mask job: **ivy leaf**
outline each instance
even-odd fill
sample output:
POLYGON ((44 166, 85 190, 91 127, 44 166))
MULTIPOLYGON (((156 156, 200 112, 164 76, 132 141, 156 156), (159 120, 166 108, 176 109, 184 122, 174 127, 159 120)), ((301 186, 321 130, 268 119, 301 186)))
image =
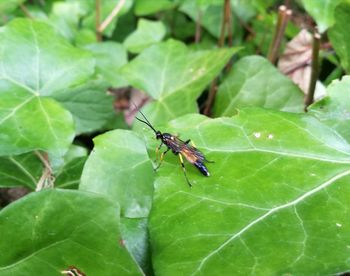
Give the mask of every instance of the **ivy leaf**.
POLYGON ((349 270, 350 266, 348 262, 350 238, 349 233, 350 214, 347 207, 350 196, 350 146, 335 132, 311 116, 258 109, 246 109, 240 111, 237 116, 230 118, 209 119, 199 115, 188 115, 171 122, 169 130, 181 132, 183 139, 191 138, 208 159, 216 162, 208 165, 211 177, 204 177, 193 166, 186 164, 187 174, 193 185, 192 189, 187 185, 176 157, 168 156, 167 162, 159 169, 155 185, 155 192, 150 222, 150 231, 154 269, 158 275, 251 275, 267 275, 277 272, 281 275, 332 275, 349 270))
POLYGON ((115 113, 113 107, 113 97, 107 93, 108 84, 100 79, 92 80, 76 87, 60 91, 52 95, 55 99, 61 103, 66 109, 70 111, 73 116, 75 122, 76 134, 78 134, 96 131, 102 128, 109 120, 115 116, 115 113))
POLYGON ((193 112, 197 112, 197 105, 196 100, 205 88, 220 71, 238 49, 222 49, 206 51, 190 51, 183 43, 173 40, 169 40, 166 42, 157 44, 150 47, 145 50, 137 57, 121 69, 123 74, 134 87, 144 91, 156 101, 148 106, 144 111, 149 118, 154 123, 160 123, 184 114, 193 112))
POLYGON ((129 52, 134 53, 139 53, 146 48, 155 43, 159 42, 165 37, 166 31, 164 24, 160 21, 152 21, 144 19, 140 19, 138 22, 137 29, 126 38, 123 44, 127 48, 129 52))
POLYGON ((96 60, 96 72, 100 74, 109 84, 109 85, 114 87, 114 88, 127 86, 128 84, 119 72, 120 68, 127 63, 127 52, 123 45, 110 41, 102 42, 90 44, 85 46, 86 49, 90 50, 93 54, 96 60))
POLYGON ((334 129, 339 133, 350 143, 350 130, 349 126, 350 116, 350 76, 344 76, 341 81, 336 80, 331 83, 327 88, 327 96, 321 100, 315 103, 309 107, 309 113, 315 116, 322 122, 334 129))
POLYGON ((325 32, 328 28, 332 26, 334 22, 334 11, 337 5, 343 1, 344 0, 331 0, 333 1, 325 0, 320 0, 316 1, 312 0, 301 0, 302 3, 306 11, 314 18, 317 23, 318 27, 318 29, 321 33, 325 32))
POLYGON ((134 11, 137 16, 142 16, 156 13, 163 10, 167 10, 173 8, 175 5, 174 1, 164 0, 159 0, 155 1, 151 0, 135 0, 135 2, 134 11))
POLYGON ((0 240, 0 275, 22 275, 31 274, 58 275, 72 265, 87 275, 98 275, 102 271, 108 275, 118 274, 123 275, 134 275, 141 274, 139 269, 123 246, 118 243, 121 238, 119 229, 118 208, 111 202, 102 197, 84 192, 61 190, 48 190, 37 193, 33 193, 8 206, 0 212, 0 232, 7 237, 0 240))
POLYGON ((303 94, 299 88, 288 78, 282 74, 268 61, 264 58, 257 56, 248 56, 236 62, 224 81, 220 86, 216 97, 213 112, 217 116, 229 116, 236 113, 236 108, 251 106, 270 108, 284 111, 295 112, 301 112, 303 109, 303 94))
POLYGON ((43 167, 41 162, 38 157, 31 153, 27 153, 21 155, 2 157, 0 157, 0 188, 9 187, 24 186, 34 190, 39 179, 42 174, 43 167))
POLYGON ((44 23, 25 19, 12 20, 0 33, 0 130, 2 141, 0 148, 0 155, 19 154, 37 149, 47 151, 54 155, 62 156, 66 151, 74 136, 73 121, 71 114, 49 96, 77 85, 88 79, 94 73, 94 61, 89 53, 75 48, 54 32, 50 26, 44 23))
POLYGON ((335 22, 334 26, 330 29, 328 33, 331 43, 340 59, 342 66, 349 74, 350 72, 350 36, 346 27, 348 25, 348 21, 350 14, 350 3, 344 2, 338 6, 335 10, 335 22))
POLYGON ((137 137, 133 132, 120 129, 108 132, 95 138, 94 141, 94 148, 87 161, 82 174, 81 183, 79 189, 102 194, 114 201, 119 203, 121 210, 121 216, 132 218, 147 217, 151 206, 153 190, 153 177, 154 173, 145 146, 144 141, 137 137))

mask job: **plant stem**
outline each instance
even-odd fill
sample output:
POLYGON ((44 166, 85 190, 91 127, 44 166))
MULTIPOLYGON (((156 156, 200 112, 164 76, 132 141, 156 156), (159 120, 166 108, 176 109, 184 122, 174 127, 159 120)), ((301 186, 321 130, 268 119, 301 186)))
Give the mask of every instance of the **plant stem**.
POLYGON ((30 13, 26 6, 24 4, 20 4, 20 8, 27 17, 31 19, 34 19, 32 15, 30 13))
POLYGON ((106 28, 112 21, 115 16, 119 13, 125 3, 125 0, 120 0, 113 10, 112 11, 102 23, 101 25, 100 25, 98 30, 102 33, 106 28))
POLYGON ((99 32, 100 24, 101 8, 101 4, 100 0, 95 0, 95 22, 96 36, 96 40, 98 41, 102 41, 102 35, 100 31, 99 32))
MULTIPOLYGON (((226 29, 228 32, 228 42, 231 47, 232 43, 232 15, 230 1, 231 0, 225 0, 223 10, 223 21, 222 21, 220 37, 218 43, 218 47, 222 48, 224 45, 226 29)), ((217 88, 218 78, 215 78, 212 82, 209 91, 208 95, 203 112, 206 116, 210 116, 212 107, 213 106, 217 91, 217 88)))
POLYGON ((292 10, 287 9, 286 6, 282 5, 279 8, 278 19, 273 39, 270 46, 268 54, 268 60, 274 65, 277 59, 280 47, 281 42, 288 22, 292 14, 292 10))
POLYGON ((308 92, 305 99, 305 105, 304 109, 306 113, 307 111, 308 106, 312 104, 314 100, 314 95, 317 81, 319 73, 319 58, 320 42, 321 36, 316 30, 313 37, 312 56, 311 71, 311 75, 308 92))
POLYGON ((40 153, 39 151, 35 151, 35 153, 44 165, 44 169, 42 174, 37 184, 36 183, 36 187, 35 191, 39 191, 43 189, 43 188, 52 187, 53 187, 54 179, 53 175, 52 174, 52 170, 48 156, 48 154, 46 153, 40 153))

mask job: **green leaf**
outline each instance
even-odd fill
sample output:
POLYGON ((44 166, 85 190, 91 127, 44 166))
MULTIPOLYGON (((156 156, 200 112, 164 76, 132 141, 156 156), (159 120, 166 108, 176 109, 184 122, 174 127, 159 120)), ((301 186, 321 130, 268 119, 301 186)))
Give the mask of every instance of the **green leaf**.
POLYGON ((74 137, 73 120, 71 114, 55 101, 47 97, 41 97, 27 90, 0 77, 0 136, 1 140, 0 147, 0 155, 6 155, 19 154, 38 149, 48 151, 54 155, 63 156, 74 137))
POLYGON ((350 129, 349 125, 350 119, 349 115, 350 113, 350 76, 344 76, 341 81, 336 80, 331 83, 327 88, 327 96, 315 103, 309 107, 309 113, 315 116, 322 122, 334 129, 339 133, 350 143, 350 129))
POLYGON ((109 120, 115 116, 115 113, 113 109, 113 97, 107 93, 107 83, 98 79, 96 80, 92 80, 76 87, 60 91, 52 96, 64 106, 68 110, 72 113, 76 126, 76 134, 96 131, 102 128, 109 120))
POLYGON ((332 26, 334 22, 334 11, 336 6, 344 0, 320 0, 316 1, 312 0, 301 0, 302 3, 305 9, 314 19, 317 23, 318 27, 318 30, 322 33, 332 26))
POLYGON ((146 149, 144 141, 136 136, 133 132, 124 130, 114 130, 99 136, 94 139, 94 148, 87 161, 82 174, 81 181, 79 189, 98 193, 102 194, 114 201, 119 203, 121 210, 121 216, 130 218, 147 217, 151 206, 153 190, 153 181, 154 173, 146 149))
POLYGON ((6 14, 10 13, 16 9, 21 4, 26 0, 5 0, 7 1, 2 0, 0 3, 0 15, 5 16, 6 16, 6 14))
POLYGON ((87 159, 87 150, 80 146, 72 145, 67 153, 64 157, 64 165, 60 168, 59 168, 57 172, 54 172, 55 179, 54 183, 55 187, 64 188, 77 189, 79 185, 81 176, 85 163, 87 159))
POLYGON ((124 42, 124 46, 128 49, 129 52, 134 53, 140 53, 141 51, 155 43, 159 42, 165 37, 166 31, 164 24, 160 21, 152 21, 144 19, 140 19, 138 22, 137 29, 126 38, 124 42))
POLYGON ((183 43, 173 40, 169 40, 166 42, 157 44, 150 47, 145 50, 137 57, 121 69, 123 74, 134 87, 144 91, 156 101, 146 107, 145 112, 153 123, 160 123, 184 114, 197 112, 197 105, 196 100, 208 84, 218 75, 220 71, 238 49, 221 49, 206 51, 190 51, 183 43))
POLYGON ((33 193, 10 205, 0 212, 0 231, 7 239, 0 239, 0 275, 9 275, 58 275, 69 267, 74 266, 87 275, 141 275, 140 271, 124 247, 119 245, 120 235, 119 229, 118 208, 111 202, 102 197, 83 192, 62 190, 48 190, 37 193, 33 193))
POLYGON ((27 153, 21 155, 4 157, 0 157, 0 188, 9 187, 24 186, 34 190, 39 179, 42 173, 43 167, 41 162, 38 157, 31 153, 27 153))
POLYGON ((123 238, 123 242, 128 250, 130 252, 131 252, 137 262, 142 269, 145 275, 153 275, 151 263, 151 255, 149 242, 148 225, 148 218, 121 218, 121 233, 123 238))
POLYGON ((257 56, 247 56, 235 63, 232 69, 224 81, 219 87, 215 101, 213 112, 216 116, 229 116, 236 113, 236 108, 251 106, 270 108, 284 111, 299 112, 303 111, 303 94, 297 86, 288 78, 281 73, 268 61, 264 58, 257 56))
POLYGON ((237 116, 230 118, 209 119, 198 115, 188 115, 171 122, 169 128, 173 132, 181 132, 183 139, 191 138, 208 159, 216 162, 207 166, 212 176, 207 178, 202 175, 191 164, 186 163, 187 175, 194 186, 191 190, 187 185, 176 157, 168 158, 159 170, 155 185, 155 192, 149 228, 150 232, 154 268, 157 275, 299 275, 333 275, 350 269, 348 258, 350 240, 349 231, 350 212, 347 207, 350 196, 350 146, 336 133, 311 116, 258 109, 244 109, 237 116))
POLYGON ((125 48, 121 44, 110 41, 102 42, 89 44, 84 47, 92 52, 96 60, 96 72, 102 75, 103 78, 108 82, 110 86, 117 87, 123 87, 129 85, 119 72, 119 70, 123 65, 127 64, 127 52, 125 48))
POLYGON ((75 48, 54 32, 51 26, 44 23, 25 19, 12 20, 0 33, 0 132, 2 136, 2 142, 0 148, 0 155, 18 154, 37 149, 48 151, 52 154, 62 156, 66 151, 74 136, 72 115, 59 104, 47 96, 57 95, 63 91, 67 92, 70 88, 87 80, 94 73, 94 61, 89 53, 75 48))
POLYGON ((137 16, 141 16, 153 14, 159 12, 163 10, 167 10, 172 8, 175 6, 174 1, 164 0, 156 0, 158 1, 150 0, 135 0, 134 11, 137 16))
POLYGON ((335 10, 335 23, 333 27, 329 30, 328 34, 333 47, 340 58, 341 63, 343 68, 350 74, 350 35, 347 28, 348 24, 348 20, 350 15, 350 2, 348 3, 343 3, 338 6, 335 10))

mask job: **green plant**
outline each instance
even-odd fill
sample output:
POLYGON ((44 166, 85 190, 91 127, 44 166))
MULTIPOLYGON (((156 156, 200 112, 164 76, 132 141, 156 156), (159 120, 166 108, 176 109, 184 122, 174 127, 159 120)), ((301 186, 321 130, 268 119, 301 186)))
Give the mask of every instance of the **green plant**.
POLYGON ((332 275, 349 271, 350 215, 348 204, 350 197, 350 129, 348 124, 350 83, 348 75, 350 42, 346 28, 350 5, 347 0, 327 1, 284 1, 289 7, 277 9, 282 1, 198 0, 118 0, 0 1, 0 157, 0 189, 25 187, 29 193, 0 210, 0 275, 62 275, 73 266, 87 275, 332 275), (168 154, 159 170, 154 172, 154 150, 159 144, 152 131, 137 121, 128 126, 135 112, 133 102, 138 105, 158 130, 180 135, 183 140, 191 139, 212 163, 207 164, 211 177, 205 177, 187 162, 186 167, 193 188, 188 187, 176 155, 168 154), (316 35, 304 37, 304 44, 298 42, 301 19, 306 24, 314 19, 320 29, 307 25, 316 35), (306 92, 315 103, 304 105, 304 93, 294 82, 308 82, 306 92), (307 70, 297 76, 292 74, 301 69, 307 70), (125 116, 119 111, 125 108, 125 116))

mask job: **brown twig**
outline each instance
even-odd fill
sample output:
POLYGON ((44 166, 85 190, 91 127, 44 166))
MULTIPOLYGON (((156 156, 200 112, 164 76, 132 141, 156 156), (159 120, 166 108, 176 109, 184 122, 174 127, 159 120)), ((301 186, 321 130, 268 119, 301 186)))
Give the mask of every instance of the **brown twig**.
POLYGON ((35 19, 34 18, 31 14, 27 8, 24 4, 20 4, 20 8, 27 17, 31 19, 35 19))
MULTIPOLYGON (((228 33, 228 42, 231 46, 232 44, 232 14, 231 9, 230 0, 225 0, 223 10, 223 20, 222 22, 220 35, 218 43, 218 47, 220 47, 220 48, 224 46, 226 30, 228 33)), ((213 106, 217 91, 217 88, 218 78, 215 78, 212 82, 209 91, 208 95, 203 112, 206 116, 210 116, 212 107, 213 106)))
POLYGON ((44 188, 53 187, 54 179, 52 170, 48 156, 48 154, 46 153, 40 153, 39 151, 35 151, 35 153, 41 161, 43 163, 44 167, 43 172, 37 184, 36 183, 36 187, 35 191, 39 191, 43 189, 44 188))
POLYGON ((196 24, 195 41, 195 43, 199 43, 201 39, 201 21, 202 13, 199 7, 198 10, 196 24))
POLYGON ((112 11, 107 17, 101 24, 98 29, 101 34, 112 21, 115 16, 119 13, 125 3, 125 0, 120 0, 113 10, 112 11))
POLYGON ((99 29, 100 27, 101 8, 101 4, 100 0, 95 0, 95 22, 96 36, 96 40, 98 41, 102 41, 102 31, 101 33, 99 29))
POLYGON ((313 38, 312 54, 311 71, 311 75, 308 92, 305 99, 305 104, 304 111, 307 112, 307 110, 308 106, 312 104, 314 100, 314 95, 317 81, 319 73, 319 57, 320 43, 321 35, 317 32, 319 31, 315 31, 313 38))
POLYGON ((277 59, 280 47, 281 42, 287 25, 290 18, 292 14, 292 10, 287 9, 286 6, 283 5, 279 7, 278 19, 273 39, 270 46, 268 54, 268 60, 274 65, 277 59))

